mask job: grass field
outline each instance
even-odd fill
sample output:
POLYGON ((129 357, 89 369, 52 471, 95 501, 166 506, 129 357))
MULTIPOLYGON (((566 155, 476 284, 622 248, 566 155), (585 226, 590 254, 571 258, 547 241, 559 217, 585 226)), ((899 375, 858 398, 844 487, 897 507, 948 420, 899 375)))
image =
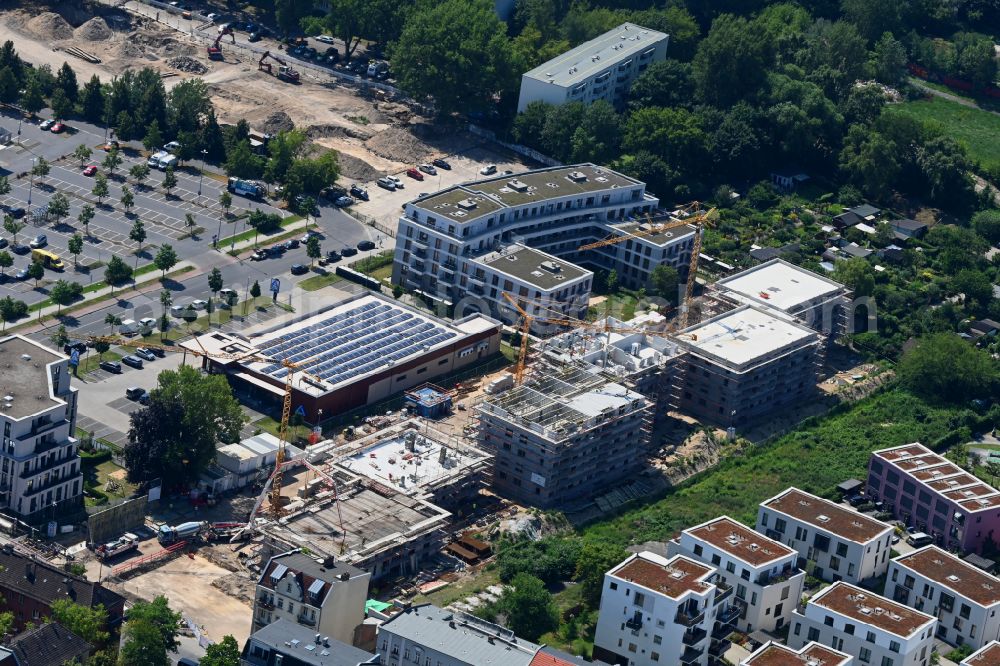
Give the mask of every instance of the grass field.
POLYGON ((334 272, 329 272, 317 274, 303 280, 298 284, 302 289, 308 291, 314 291, 335 283, 343 279, 334 272))
POLYGON ((984 110, 972 108, 940 98, 935 97, 929 99, 888 106, 887 112, 904 114, 920 120, 937 123, 947 135, 965 145, 971 157, 990 169, 1000 169, 1000 116, 996 115, 984 110))

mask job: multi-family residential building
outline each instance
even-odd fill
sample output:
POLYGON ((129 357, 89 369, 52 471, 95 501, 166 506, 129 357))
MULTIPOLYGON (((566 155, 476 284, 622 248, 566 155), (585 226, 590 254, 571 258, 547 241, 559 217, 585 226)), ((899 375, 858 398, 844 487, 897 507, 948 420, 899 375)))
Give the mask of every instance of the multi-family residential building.
POLYGON ((83 482, 75 432, 77 412, 77 389, 71 386, 69 358, 23 336, 9 336, 0 340, 0 426, 3 430, 3 442, 0 451, 0 505, 26 522, 35 523, 62 518, 82 506, 83 482))
POLYGON ((887 571, 891 548, 892 526, 793 487, 760 504, 756 527, 758 531, 795 549, 799 555, 799 563, 808 573, 824 580, 857 583, 882 575, 887 571))
POLYGON ((538 101, 556 105, 571 102, 591 103, 602 99, 620 107, 625 101, 632 82, 653 63, 666 60, 669 35, 630 23, 624 23, 616 28, 576 47, 523 74, 518 104, 518 112, 522 112, 530 103, 538 101))
POLYGON ((352 644, 355 628, 364 621, 364 610, 371 574, 350 565, 335 561, 332 557, 317 559, 297 550, 271 557, 257 582, 254 599, 253 630, 258 630, 282 618, 308 628, 312 631, 348 644, 352 644))
POLYGON ((725 426, 739 427, 802 400, 814 391, 823 348, 817 332, 775 312, 757 306, 745 305, 685 329, 675 337, 685 354, 680 360, 673 384, 673 400, 678 410, 725 426))
POLYGON ((559 264, 556 258, 576 264, 583 263, 608 271, 615 269, 623 286, 645 287, 653 270, 662 263, 672 266, 685 276, 697 230, 688 224, 664 232, 650 233, 644 217, 657 209, 659 202, 640 181, 592 164, 579 164, 498 176, 450 187, 407 203, 399 220, 392 283, 414 291, 459 315, 477 311, 500 317, 512 309, 502 293, 506 292, 525 303, 540 302, 567 314, 587 302, 592 281, 589 272, 559 264), (627 240, 581 253, 580 246, 611 236, 628 236, 627 240), (506 254, 514 248, 515 262, 498 253, 502 248, 506 254), (532 247, 537 253, 525 253, 517 245, 532 247))
POLYGON ((740 661, 739 666, 851 666, 855 663, 851 656, 815 642, 810 642, 798 650, 791 649, 785 645, 769 641, 763 645, 746 658, 740 661))
POLYGON ((733 585, 723 583, 717 569, 682 555, 666 558, 647 551, 630 556, 605 574, 594 646, 594 657, 622 666, 705 665, 718 659, 729 647, 728 637, 734 630, 743 602, 733 597, 733 585))
POLYGON ((758 630, 771 631, 779 630, 788 623, 793 610, 800 600, 805 574, 797 565, 798 552, 726 516, 721 517, 682 531, 678 538, 668 543, 668 555, 681 554, 694 558, 717 569, 722 583, 735 588, 735 597, 744 602, 737 624, 739 630, 748 633, 758 630))
POLYGON ((932 536, 937 544, 947 549, 980 553, 986 544, 1000 539, 1000 492, 919 443, 872 452, 869 462, 867 492, 874 499, 883 501, 898 519, 932 536))
POLYGON ((937 637, 953 645, 971 645, 976 649, 1000 638, 1000 579, 977 568, 935 546, 931 545, 891 560, 884 594, 895 601, 938 617, 937 637))
POLYGON ((818 593, 807 602, 803 613, 796 611, 793 616, 791 630, 788 637, 789 646, 796 649, 814 641, 851 655, 859 665, 888 666, 925 666, 929 665, 934 643, 934 629, 937 621, 933 616, 896 603, 886 598, 840 580, 818 593))
POLYGON ((994 640, 962 661, 960 666, 996 666, 1000 665, 1000 641, 994 640))
POLYGON ((381 662, 378 656, 364 651, 334 638, 317 633, 312 628, 281 618, 255 631, 247 640, 241 652, 240 666, 380 666, 381 662))
POLYGON ((522 385, 494 395, 487 395, 476 408, 479 446, 494 456, 492 487, 501 496, 538 507, 564 507, 576 501, 592 498, 600 490, 632 477, 642 470, 649 441, 651 403, 641 394, 576 366, 550 369, 535 368, 535 374, 522 385))

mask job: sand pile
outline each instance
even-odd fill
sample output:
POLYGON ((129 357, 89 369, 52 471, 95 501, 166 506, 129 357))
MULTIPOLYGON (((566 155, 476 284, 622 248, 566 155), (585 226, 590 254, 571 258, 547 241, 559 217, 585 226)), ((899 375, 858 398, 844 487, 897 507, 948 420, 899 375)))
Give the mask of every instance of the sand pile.
POLYGON ((307 136, 312 139, 335 138, 352 138, 364 141, 369 139, 373 136, 372 132, 362 128, 332 124, 321 124, 310 126, 306 131, 307 136))
POLYGON ((408 130, 394 127, 381 132, 365 142, 365 147, 373 153, 386 159, 410 164, 423 162, 434 150, 408 130))
POLYGON ((27 21, 26 26, 33 34, 42 39, 53 40, 71 39, 75 36, 72 28, 61 15, 53 12, 45 12, 27 21))
POLYGON ((169 59, 166 64, 171 67, 180 71, 199 75, 207 72, 208 68, 203 64, 194 58, 187 56, 179 56, 169 59))
POLYGON ((360 182, 368 182, 376 180, 386 175, 386 172, 377 170, 365 161, 352 155, 338 151, 336 151, 341 175, 348 179, 360 182))
POLYGON ((291 131, 295 128, 294 124, 288 114, 282 111, 278 111, 271 114, 254 128, 264 133, 274 135, 283 132, 291 131))
POLYGON ((87 41, 104 41, 113 37, 113 32, 108 25, 105 19, 101 17, 94 17, 78 27, 73 33, 76 38, 87 41))

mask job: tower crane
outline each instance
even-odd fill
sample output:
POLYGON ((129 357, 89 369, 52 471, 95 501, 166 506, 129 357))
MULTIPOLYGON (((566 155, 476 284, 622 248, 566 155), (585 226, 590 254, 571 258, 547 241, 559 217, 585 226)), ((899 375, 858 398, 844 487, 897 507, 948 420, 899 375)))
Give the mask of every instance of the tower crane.
POLYGON ((201 349, 180 348, 164 345, 148 344, 143 341, 114 336, 92 336, 87 339, 90 344, 103 343, 127 347, 157 349, 167 352, 184 352, 203 358, 264 363, 281 366, 287 370, 285 378, 281 420, 279 427, 279 446, 276 456, 274 469, 268 479, 251 512, 246 526, 235 535, 234 540, 254 527, 257 513, 266 496, 269 500, 269 512, 275 518, 281 517, 284 512, 281 493, 283 473, 284 468, 293 463, 302 463, 323 479, 325 484, 332 488, 337 507, 339 526, 342 536, 346 538, 335 481, 327 474, 305 460, 286 458, 285 446, 288 442, 288 426, 290 419, 295 374, 299 373, 322 385, 326 381, 302 370, 312 359, 296 362, 285 359, 276 359, 252 353, 208 352, 195 335, 194 339, 201 349))
POLYGON ((717 215, 717 210, 713 208, 704 212, 700 212, 700 202, 694 202, 680 210, 691 214, 683 219, 670 215, 662 223, 647 215, 648 227, 626 234, 614 235, 604 239, 577 247, 578 251, 590 250, 615 244, 631 239, 651 236, 689 225, 695 228, 694 241, 689 262, 685 293, 680 310, 678 328, 683 329, 687 327, 702 243, 702 226, 709 224, 717 215))

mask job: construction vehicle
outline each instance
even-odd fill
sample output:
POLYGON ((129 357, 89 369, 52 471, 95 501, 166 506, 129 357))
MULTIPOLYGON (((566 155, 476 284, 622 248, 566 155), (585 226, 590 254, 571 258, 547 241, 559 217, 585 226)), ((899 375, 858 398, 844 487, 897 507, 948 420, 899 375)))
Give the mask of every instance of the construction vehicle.
POLYGON ((208 525, 202 522, 191 521, 193 522, 186 522, 176 526, 162 525, 158 528, 157 536, 159 543, 163 545, 169 545, 182 540, 189 540, 196 537, 208 525))
POLYGON ((684 298, 681 305, 677 328, 682 329, 687 327, 702 243, 703 231, 702 226, 715 219, 716 213, 715 207, 703 213, 699 202, 694 202, 679 211, 660 218, 655 218, 647 215, 647 220, 636 231, 614 235, 604 239, 577 247, 578 251, 590 250, 615 244, 631 239, 645 237, 668 232, 677 228, 690 225, 695 229, 694 241, 689 262, 684 298))
POLYGON ((259 71, 265 71, 276 76, 280 79, 292 83, 299 83, 300 79, 300 74, 283 60, 266 50, 258 62, 258 67, 259 71), (270 62, 266 62, 268 58, 274 60, 278 66, 276 75, 270 62))
POLYGON ((265 188, 259 183, 234 177, 230 177, 227 184, 227 188, 229 192, 255 199, 262 199, 265 194, 265 188))
POLYGON ((95 553, 99 560, 105 560, 110 559, 127 552, 138 549, 139 539, 137 535, 130 533, 125 533, 116 540, 96 547, 95 553))
POLYGON ((221 28, 213 44, 207 48, 207 54, 210 60, 223 60, 222 50, 220 44, 223 37, 227 35, 232 39, 232 44, 236 44, 235 36, 232 27, 227 25, 221 28))

